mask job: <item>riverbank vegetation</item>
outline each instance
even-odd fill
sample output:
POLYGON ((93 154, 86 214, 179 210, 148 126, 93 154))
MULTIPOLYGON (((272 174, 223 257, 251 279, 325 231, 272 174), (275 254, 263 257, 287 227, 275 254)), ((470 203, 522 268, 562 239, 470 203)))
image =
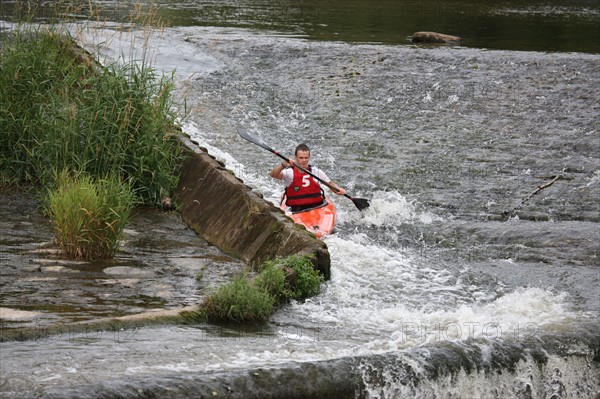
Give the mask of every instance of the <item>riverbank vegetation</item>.
POLYGON ((113 257, 118 247, 118 242, 135 202, 134 195, 128 184, 119 179, 113 174, 101 179, 94 180, 89 175, 71 175, 67 172, 63 172, 57 179, 57 188, 48 194, 48 212, 52 220, 57 243, 66 255, 73 258, 87 260, 113 257))
POLYGON ((177 170, 180 148, 171 137, 174 132, 175 120, 170 95, 173 83, 171 78, 159 77, 152 68, 134 62, 119 66, 101 67, 95 64, 85 64, 72 55, 77 49, 76 45, 68 36, 47 28, 31 29, 18 28, 0 54, 0 128, 3 138, 0 148, 0 171, 3 184, 26 184, 31 183, 45 187, 52 185, 57 172, 65 169, 87 173, 91 176, 103 177, 111 173, 130 183, 135 194, 143 203, 158 203, 163 195, 170 193, 177 181, 177 170))
MULTIPOLYGON (((130 203, 159 204, 162 198, 170 195, 176 185, 181 158, 181 148, 172 136, 176 133, 176 117, 171 98, 173 77, 159 76, 147 63, 131 62, 120 65, 102 66, 76 44, 67 31, 59 26, 41 26, 22 24, 11 31, 0 52, 0 186, 32 186, 45 196, 48 192, 53 202, 49 213, 54 219, 61 246, 71 248, 76 242, 103 241, 105 236, 87 231, 87 236, 71 236, 81 230, 82 216, 90 218, 84 223, 102 223, 112 227, 125 223, 130 203), (86 211, 72 219, 66 218, 66 209, 57 210, 61 202, 86 211), (97 210, 86 208, 92 192, 105 193, 93 200, 103 202, 97 210), (56 180, 65 173, 74 176, 87 176, 82 180, 56 180), (114 208, 112 200, 124 205, 121 212, 114 208), (70 245, 63 241, 68 237, 74 240, 70 245), (97 220, 103 214, 107 219, 97 220), (63 234, 66 228, 71 233, 63 234)), ((103 252, 66 249, 67 253, 86 258, 103 252)), ((97 246, 108 249, 116 243, 115 236, 97 246)), ((123 229, 116 228, 114 234, 123 229)))
POLYGON ((192 319, 204 319, 216 321, 252 322, 265 321, 276 310, 278 306, 291 300, 301 300, 320 293, 320 284, 324 281, 323 276, 313 267, 310 256, 290 256, 284 258, 280 257, 266 262, 260 267, 256 276, 251 279, 247 273, 237 277, 230 283, 222 286, 211 295, 202 303, 198 312, 186 316, 192 319))

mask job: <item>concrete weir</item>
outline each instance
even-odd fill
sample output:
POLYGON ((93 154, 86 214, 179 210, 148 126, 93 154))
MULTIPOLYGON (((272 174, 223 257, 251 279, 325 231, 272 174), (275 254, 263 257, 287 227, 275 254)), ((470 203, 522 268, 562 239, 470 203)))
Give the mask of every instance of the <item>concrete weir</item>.
POLYGON ((322 272, 326 279, 330 279, 330 256, 326 245, 303 227, 296 224, 279 209, 264 199, 261 194, 254 191, 203 148, 182 133, 180 139, 185 155, 176 196, 179 211, 185 223, 199 234, 204 239, 218 247, 223 251, 241 259, 252 265, 280 256, 299 255, 312 255, 315 268, 322 272))
POLYGON ((392 398, 431 398, 435 397, 486 398, 544 398, 593 397, 599 382, 598 351, 598 337, 591 326, 575 336, 571 333, 545 334, 534 340, 522 342, 480 339, 463 342, 442 341, 397 351, 304 362, 286 362, 275 366, 263 366, 183 373, 173 372, 156 375, 139 374, 107 380, 91 381, 75 386, 50 387, 45 393, 45 398, 79 398, 83 396, 102 398, 179 398, 183 397, 250 398, 392 398))

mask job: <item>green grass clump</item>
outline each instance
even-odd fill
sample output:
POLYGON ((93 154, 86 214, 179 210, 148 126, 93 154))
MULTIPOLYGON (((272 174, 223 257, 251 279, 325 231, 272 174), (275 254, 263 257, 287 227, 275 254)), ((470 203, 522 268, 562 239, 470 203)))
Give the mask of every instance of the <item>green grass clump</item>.
POLYGON ((291 291, 289 286, 286 282, 286 274, 283 269, 274 263, 270 262, 264 265, 261 271, 253 280, 253 284, 259 288, 269 293, 275 300, 280 301, 290 297, 291 291))
POLYGON ((274 298, 265 290, 255 285, 248 279, 246 275, 242 275, 232 282, 221 287, 202 304, 208 319, 227 320, 242 322, 262 321, 265 320, 272 314, 275 304, 274 298))
POLYGON ((320 286, 324 279, 323 275, 319 273, 319 271, 314 268, 310 257, 306 256, 291 256, 283 258, 277 258, 273 261, 274 265, 285 270, 291 270, 295 275, 295 282, 289 294, 289 298, 294 299, 304 299, 319 294, 320 290, 320 286))
POLYGON ((203 302, 200 311, 191 318, 204 318, 212 320, 243 322, 264 321, 274 312, 278 305, 292 299, 298 300, 313 296, 320 292, 320 285, 324 280, 323 276, 313 267, 310 256, 291 256, 284 258, 277 258, 262 265, 257 276, 250 280, 247 275, 240 276, 232 282, 221 287, 203 302))
POLYGON ((174 139, 176 118, 171 97, 173 77, 157 76, 154 70, 145 64, 130 63, 120 66, 101 67, 85 58, 67 33, 58 33, 50 28, 21 28, 16 29, 4 44, 0 53, 0 177, 1 183, 17 185, 31 183, 44 187, 53 185, 53 170, 68 170, 87 174, 95 178, 101 178, 111 173, 130 183, 141 203, 158 204, 163 196, 170 194, 177 183, 181 154, 180 148, 174 139))
POLYGON ((57 180, 58 184, 57 188, 49 193, 47 203, 48 211, 52 219, 58 245, 69 257, 89 260, 112 257, 118 248, 118 241, 132 209, 135 204, 135 198, 129 186, 113 175, 96 181, 87 175, 71 176, 67 173, 62 173, 57 180))

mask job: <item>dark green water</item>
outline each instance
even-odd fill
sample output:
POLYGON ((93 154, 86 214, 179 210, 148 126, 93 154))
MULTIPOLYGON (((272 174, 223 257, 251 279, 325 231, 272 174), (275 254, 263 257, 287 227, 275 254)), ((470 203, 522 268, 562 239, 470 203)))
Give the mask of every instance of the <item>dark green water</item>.
MULTIPOLYGON (((556 0, 531 2, 524 0, 498 1, 480 1, 382 0, 373 1, 365 0, 203 0, 199 1, 181 0, 137 1, 143 5, 144 13, 154 6, 156 13, 166 26, 206 26, 239 27, 269 30, 279 34, 300 36, 315 40, 401 44, 410 44, 410 36, 417 31, 433 31, 460 36, 463 40, 463 46, 493 49, 600 53, 600 2, 593 0, 560 1, 556 0)), ((98 2, 91 2, 102 10, 102 17, 112 21, 129 21, 134 1, 98 2)), ((13 1, 0 1, 0 14, 6 20, 17 14, 13 1)), ((44 18, 55 13, 46 7, 49 2, 37 2, 40 6, 36 14, 44 18)), ((88 14, 87 1, 85 7, 62 14, 84 18, 88 14)))

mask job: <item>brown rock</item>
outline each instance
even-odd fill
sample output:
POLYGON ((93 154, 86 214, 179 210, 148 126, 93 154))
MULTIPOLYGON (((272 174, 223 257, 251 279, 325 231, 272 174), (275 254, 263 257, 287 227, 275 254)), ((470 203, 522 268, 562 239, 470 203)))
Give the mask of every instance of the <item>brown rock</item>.
POLYGON ((292 268, 288 267, 284 267, 283 269, 285 274, 285 282, 287 287, 294 289, 297 287, 297 274, 292 268))
POLYGON ((170 197, 165 197, 167 196, 163 197, 161 202, 162 208, 165 211, 171 211, 175 209, 175 207, 170 197))
POLYGON ((448 35, 434 32, 420 31, 422 32, 415 32, 412 36, 412 42, 417 43, 439 43, 457 45, 461 45, 461 38, 457 36, 448 35))

